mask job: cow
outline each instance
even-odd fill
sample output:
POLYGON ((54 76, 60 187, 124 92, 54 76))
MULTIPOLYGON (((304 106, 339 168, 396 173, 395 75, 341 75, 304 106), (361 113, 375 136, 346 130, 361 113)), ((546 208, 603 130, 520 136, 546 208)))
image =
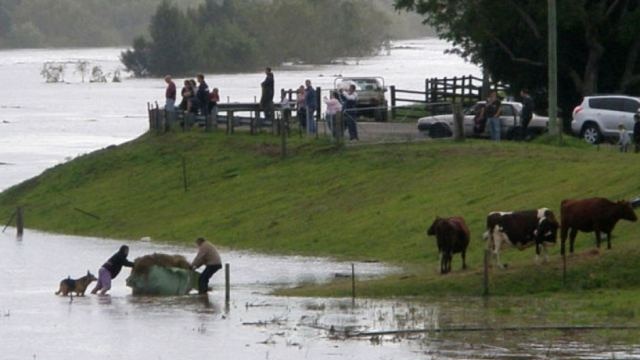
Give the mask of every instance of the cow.
POLYGON ((518 249, 523 250, 533 245, 536 245, 536 263, 538 261, 541 251, 544 251, 544 261, 548 261, 547 247, 555 244, 559 225, 553 212, 547 208, 541 208, 536 210, 531 210, 511 212, 492 212, 488 214, 486 221, 486 231, 483 237, 487 242, 487 249, 493 252, 495 258, 496 264, 499 268, 504 268, 500 261, 499 254, 501 249, 504 245, 517 247, 518 249))
POLYGON ((611 234, 617 222, 622 219, 634 222, 637 221, 637 217, 630 203, 626 201, 622 201, 614 202, 604 198, 578 199, 566 199, 561 202, 561 254, 565 255, 565 244, 568 234, 570 239, 570 253, 574 253, 574 244, 576 235, 578 231, 589 232, 595 232, 597 248, 600 248, 601 238, 601 233, 605 233, 607 237, 607 248, 611 250, 611 234))
POLYGON ((470 231, 462 217, 457 217, 443 218, 437 217, 427 231, 427 236, 436 236, 438 249, 440 257, 440 268, 441 274, 445 274, 451 271, 452 254, 461 253, 462 261, 462 268, 466 270, 466 250, 469 244, 470 238, 470 231))

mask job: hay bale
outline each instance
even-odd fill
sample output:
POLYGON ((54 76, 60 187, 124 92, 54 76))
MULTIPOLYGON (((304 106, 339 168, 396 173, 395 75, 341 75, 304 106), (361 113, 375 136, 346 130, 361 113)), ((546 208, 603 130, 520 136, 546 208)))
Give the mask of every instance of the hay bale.
POLYGON ((168 268, 177 268, 190 270, 190 264, 183 255, 173 255, 158 253, 154 253, 152 254, 139 257, 134 260, 134 265, 130 275, 145 275, 149 273, 150 269, 154 266, 158 266, 168 268))

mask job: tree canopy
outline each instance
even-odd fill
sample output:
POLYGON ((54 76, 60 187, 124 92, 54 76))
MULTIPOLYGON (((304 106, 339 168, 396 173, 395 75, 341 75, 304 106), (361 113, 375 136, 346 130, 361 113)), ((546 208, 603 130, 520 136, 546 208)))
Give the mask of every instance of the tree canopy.
POLYGON ((287 61, 301 61, 307 63, 323 63, 339 57, 368 55, 378 50, 384 41, 390 38, 389 16, 367 0, 275 0, 271 1, 253 0, 207 0, 197 7, 182 10, 169 1, 164 1, 157 9, 151 20, 148 40, 140 37, 134 43, 134 48, 123 53, 122 60, 126 67, 138 75, 184 74, 196 71, 209 71, 213 72, 253 70, 269 64, 277 64, 287 61))
MULTIPOLYGON (((509 83, 517 89, 525 87, 544 92, 547 86, 547 0, 394 0, 397 8, 416 12, 425 16, 425 23, 434 27, 440 37, 452 43, 452 51, 481 66, 490 73, 493 80, 509 83)), ((558 0, 558 55, 560 103, 566 114, 584 96, 596 93, 620 93, 637 94, 640 90, 640 2, 633 0, 558 0)))

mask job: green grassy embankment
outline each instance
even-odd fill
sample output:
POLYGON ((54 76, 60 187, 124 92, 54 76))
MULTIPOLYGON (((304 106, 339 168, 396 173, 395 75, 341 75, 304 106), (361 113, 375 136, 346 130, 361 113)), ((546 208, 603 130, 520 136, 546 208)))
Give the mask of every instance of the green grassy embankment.
MULTIPOLYGON (((358 296, 386 297, 420 295, 480 295, 483 243, 480 239, 486 214, 490 211, 549 207, 557 213, 561 199, 601 196, 622 200, 640 194, 640 183, 637 178, 640 156, 578 145, 562 147, 528 143, 469 141, 463 143, 439 142, 351 147, 338 151, 326 142, 291 139, 289 159, 280 160, 278 139, 268 136, 208 134, 194 133, 146 136, 121 146, 94 152, 53 168, 0 194, 0 218, 7 219, 18 204, 24 205, 27 227, 62 233, 135 239, 148 235, 157 240, 190 243, 198 236, 206 236, 221 246, 275 253, 331 256, 341 259, 377 260, 403 266, 404 273, 358 284, 358 296), (460 271, 460 257, 454 256, 453 273, 446 276, 437 275, 438 263, 435 239, 425 237, 425 229, 436 216, 464 215, 472 232, 467 271, 460 271), (187 161, 188 191, 183 190, 182 157, 187 161), (83 214, 74 208, 100 216, 99 220, 83 214)), ((495 295, 561 294, 580 297, 591 295, 598 301, 611 301, 640 315, 640 301, 633 301, 640 293, 640 255, 637 223, 620 222, 614 233, 613 250, 592 254, 593 234, 578 234, 576 255, 569 259, 568 285, 561 285, 559 247, 552 249, 551 264, 534 265, 534 249, 505 251, 502 261, 510 264, 508 271, 492 270, 491 290, 495 295)), ((323 286, 305 286, 283 292, 294 295, 350 295, 350 282, 337 282, 323 286)))

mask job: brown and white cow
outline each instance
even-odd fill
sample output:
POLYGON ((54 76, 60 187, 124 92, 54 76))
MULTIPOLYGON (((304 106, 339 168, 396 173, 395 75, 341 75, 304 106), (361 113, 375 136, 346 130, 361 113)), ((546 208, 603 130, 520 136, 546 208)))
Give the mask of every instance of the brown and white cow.
POLYGON ((622 201, 614 202, 604 198, 590 198, 581 200, 569 199, 561 201, 561 254, 565 255, 565 244, 568 234, 570 239, 570 253, 574 253, 574 244, 577 231, 590 232, 595 232, 597 248, 600 248, 601 238, 601 233, 605 233, 607 237, 607 248, 611 250, 611 234, 617 222, 621 219, 627 220, 635 222, 637 217, 630 203, 626 201, 622 201))
POLYGON ((442 274, 450 272, 451 268, 452 254, 461 253, 462 261, 462 268, 466 270, 466 250, 468 246, 470 238, 470 232, 463 218, 459 217, 441 218, 437 216, 433 223, 427 230, 427 235, 436 236, 438 249, 440 256, 440 269, 442 274))
POLYGON ((541 251, 544 251, 545 261, 549 260, 546 247, 555 245, 559 225, 552 211, 547 208, 542 208, 535 210, 531 210, 511 212, 491 212, 487 217, 486 231, 483 238, 487 241, 487 249, 493 252, 497 267, 504 268, 500 261, 499 254, 503 246, 514 246, 521 250, 536 245, 536 261, 538 261, 541 251))

